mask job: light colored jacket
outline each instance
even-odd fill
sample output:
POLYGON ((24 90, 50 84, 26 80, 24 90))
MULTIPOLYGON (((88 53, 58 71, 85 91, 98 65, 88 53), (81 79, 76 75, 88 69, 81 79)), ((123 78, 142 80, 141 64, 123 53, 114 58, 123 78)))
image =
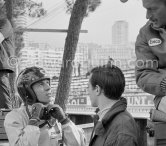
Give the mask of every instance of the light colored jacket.
POLYGON ((12 110, 11 112, 7 114, 5 118, 4 125, 8 138, 10 146, 62 146, 62 142, 63 143, 67 146, 84 146, 86 145, 85 138, 83 130, 79 128, 71 121, 64 125, 59 124, 61 123, 56 122, 54 127, 50 128, 49 127, 48 125, 43 126, 45 127, 40 128, 36 126, 28 125, 29 119, 28 115, 27 114, 25 106, 22 105, 20 108, 12 110), (62 136, 62 132, 63 134, 63 139, 62 136))
POLYGON ((153 28, 150 22, 148 22, 145 26, 141 28, 135 45, 135 50, 137 59, 136 66, 136 81, 138 86, 146 92, 155 95, 160 98, 166 95, 166 30, 159 28, 160 29, 153 28))

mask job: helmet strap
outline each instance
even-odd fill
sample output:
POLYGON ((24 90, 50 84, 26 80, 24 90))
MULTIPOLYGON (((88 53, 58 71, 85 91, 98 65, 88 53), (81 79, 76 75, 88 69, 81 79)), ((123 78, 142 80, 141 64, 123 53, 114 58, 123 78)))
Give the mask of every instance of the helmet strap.
POLYGON ((30 120, 31 116, 30 112, 28 108, 27 100, 26 99, 24 106, 25 104, 26 111, 30 120))

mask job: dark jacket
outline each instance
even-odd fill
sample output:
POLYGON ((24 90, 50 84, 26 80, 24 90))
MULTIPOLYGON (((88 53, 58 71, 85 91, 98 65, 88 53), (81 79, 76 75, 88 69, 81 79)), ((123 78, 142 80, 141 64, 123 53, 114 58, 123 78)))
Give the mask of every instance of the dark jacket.
POLYGON ((122 99, 113 105, 111 109, 107 112, 103 119, 96 124, 95 129, 95 134, 91 140, 89 146, 138 146, 138 130, 135 121, 131 115, 126 111, 127 103, 125 98, 122 98, 122 99))
POLYGON ((4 39, 0 45, 0 72, 3 71, 9 72, 10 73, 14 71, 14 67, 11 61, 12 61, 12 56, 14 59, 14 51, 15 51, 13 40, 13 29, 10 23, 7 19, 3 20, 0 20, 0 33, 2 33, 5 39, 4 39))
POLYGON ((152 25, 149 21, 145 26, 141 28, 135 45, 135 50, 137 59, 136 68, 136 81, 138 86, 146 92, 155 95, 159 97, 165 96, 166 94, 166 29, 164 32, 164 29, 160 28, 157 29, 152 27, 152 25))

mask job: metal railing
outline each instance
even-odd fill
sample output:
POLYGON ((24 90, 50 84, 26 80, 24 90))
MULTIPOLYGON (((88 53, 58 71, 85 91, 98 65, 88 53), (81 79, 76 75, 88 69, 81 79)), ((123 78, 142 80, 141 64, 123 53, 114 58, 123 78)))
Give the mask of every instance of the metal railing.
MULTIPOLYGON (((95 113, 96 108, 94 107, 89 106, 85 105, 67 105, 66 111, 68 114, 83 115, 94 115, 95 113)), ((128 106, 127 109, 129 113, 131 113, 132 116, 137 118, 137 117, 141 118, 139 117, 144 118, 149 118, 149 113, 151 108, 152 109, 155 107, 151 106, 128 106)))

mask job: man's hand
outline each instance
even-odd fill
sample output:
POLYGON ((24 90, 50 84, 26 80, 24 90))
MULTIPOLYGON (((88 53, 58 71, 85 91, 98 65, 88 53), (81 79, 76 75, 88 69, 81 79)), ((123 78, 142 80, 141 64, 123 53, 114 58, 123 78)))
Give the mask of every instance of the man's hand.
POLYGON ((44 112, 44 107, 46 107, 42 104, 40 103, 36 103, 32 105, 32 110, 31 115, 32 115, 29 122, 29 125, 32 125, 39 126, 40 121, 43 116, 44 112))
POLYGON ((7 38, 13 35, 13 29, 9 20, 7 19, 0 19, 0 31, 4 38, 7 38))
POLYGON ((54 118, 58 120, 58 122, 62 123, 60 124, 65 124, 69 122, 69 120, 67 116, 65 114, 63 110, 59 105, 55 104, 50 104, 47 106, 48 112, 48 113, 54 118))

